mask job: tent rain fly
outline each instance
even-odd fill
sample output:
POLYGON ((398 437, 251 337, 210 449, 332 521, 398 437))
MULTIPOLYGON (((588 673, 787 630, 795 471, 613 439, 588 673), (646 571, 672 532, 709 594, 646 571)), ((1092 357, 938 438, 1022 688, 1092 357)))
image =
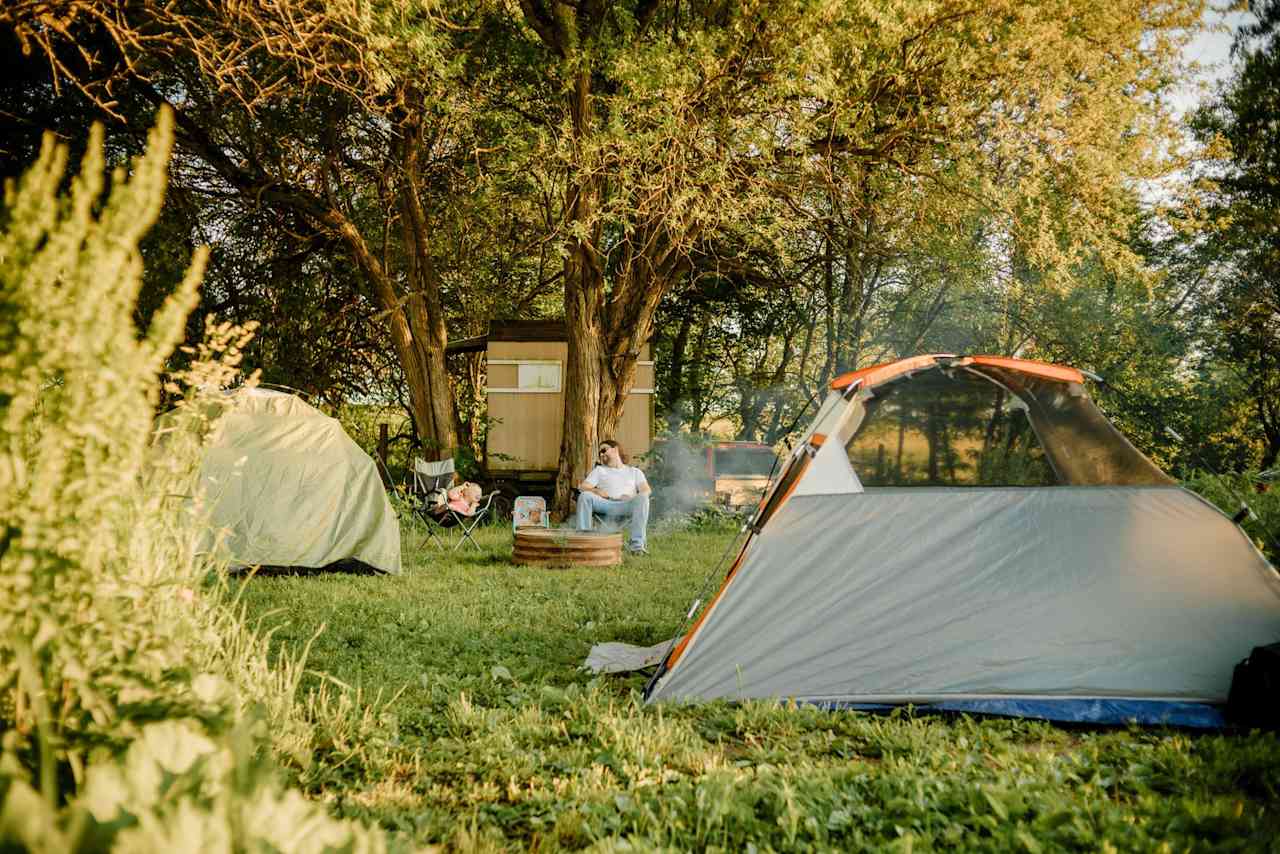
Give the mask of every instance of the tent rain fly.
POLYGON ((787 698, 836 708, 911 704, 969 711, 1105 722, 1132 721, 1219 725, 1233 666, 1256 646, 1280 639, 1280 578, 1242 532, 1215 508, 1181 487, 1125 439, 1092 402, 1076 369, 1000 357, 922 356, 842 376, 758 511, 745 543, 714 599, 666 657, 648 691, 648 700, 787 698))

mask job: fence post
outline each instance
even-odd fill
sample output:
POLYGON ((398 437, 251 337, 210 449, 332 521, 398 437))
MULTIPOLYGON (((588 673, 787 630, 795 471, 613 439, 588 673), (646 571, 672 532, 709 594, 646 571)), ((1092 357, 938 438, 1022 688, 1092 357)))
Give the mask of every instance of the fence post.
POLYGON ((378 436, 377 453, 379 464, 378 468, 385 487, 389 488, 392 486, 387 461, 388 448, 389 444, 387 423, 379 423, 378 428, 378 436))

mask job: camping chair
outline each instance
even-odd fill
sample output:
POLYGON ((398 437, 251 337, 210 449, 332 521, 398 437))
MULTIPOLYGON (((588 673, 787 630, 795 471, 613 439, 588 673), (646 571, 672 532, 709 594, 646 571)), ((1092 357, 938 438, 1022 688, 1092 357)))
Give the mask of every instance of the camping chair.
MULTIPOLYGON (((415 512, 423 521, 426 527, 429 542, 434 542, 443 549, 444 532, 456 524, 456 520, 449 517, 449 513, 436 509, 433 499, 448 489, 455 476, 455 466, 452 458, 435 462, 430 462, 414 457, 412 467, 412 490, 415 512)), ((442 500, 438 506, 448 508, 442 500)))
MULTIPOLYGON (((481 524, 490 512, 493 500, 499 491, 495 490, 480 497, 475 509, 471 514, 460 513, 452 508, 448 508, 448 513, 452 518, 455 525, 461 529, 461 535, 453 549, 458 550, 467 540, 479 551, 484 551, 472 535, 473 531, 481 524)), ((446 525, 443 527, 451 527, 454 525, 446 525)))
POLYGON ((483 551, 473 536, 473 532, 489 514, 496 491, 481 496, 473 513, 461 513, 448 505, 446 494, 455 476, 454 462, 451 458, 434 463, 416 458, 413 462, 413 491, 416 497, 415 512, 425 523, 429 541, 434 542, 443 549, 445 540, 450 539, 445 532, 455 527, 459 528, 461 535, 453 546, 455 551, 468 541, 479 550, 483 551))
POLYGON ((539 527, 549 528, 549 516, 547 511, 545 498, 538 496, 520 496, 515 499, 512 511, 512 526, 513 532, 520 527, 539 527))

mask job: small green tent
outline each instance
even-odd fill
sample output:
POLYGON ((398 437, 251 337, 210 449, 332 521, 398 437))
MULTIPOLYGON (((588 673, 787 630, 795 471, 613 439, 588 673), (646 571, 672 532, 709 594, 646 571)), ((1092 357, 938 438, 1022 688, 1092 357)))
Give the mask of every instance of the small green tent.
POLYGON ((263 388, 244 388, 235 392, 231 408, 218 422, 202 461, 201 481, 215 532, 222 532, 222 542, 235 564, 320 568, 342 561, 354 560, 385 573, 398 574, 401 570, 399 525, 373 461, 345 432, 341 425, 295 395, 263 388))

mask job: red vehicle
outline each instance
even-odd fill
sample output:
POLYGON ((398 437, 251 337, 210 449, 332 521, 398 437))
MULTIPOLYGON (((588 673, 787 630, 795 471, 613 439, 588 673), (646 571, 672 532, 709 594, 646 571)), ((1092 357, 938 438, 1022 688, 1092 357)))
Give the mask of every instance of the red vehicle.
POLYGON ((716 502, 731 507, 738 507, 758 501, 767 487, 775 466, 776 454, 771 446, 756 442, 727 441, 711 443, 705 450, 705 474, 711 485, 710 491, 716 502))

